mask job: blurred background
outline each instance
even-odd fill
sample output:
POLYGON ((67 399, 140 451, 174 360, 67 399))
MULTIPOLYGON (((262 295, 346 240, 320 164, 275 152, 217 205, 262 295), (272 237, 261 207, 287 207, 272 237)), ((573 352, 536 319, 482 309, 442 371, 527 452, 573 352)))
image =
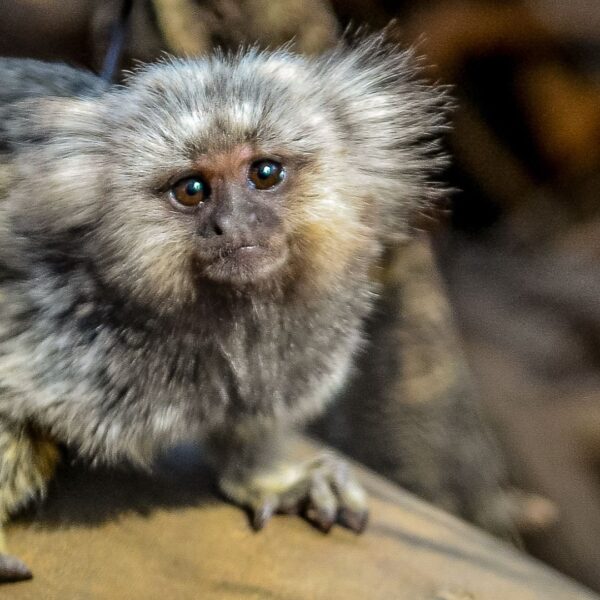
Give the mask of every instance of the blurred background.
POLYGON ((120 13, 132 10, 121 65, 156 58, 163 51, 202 55, 215 45, 234 46, 243 41, 278 45, 294 36, 297 49, 312 54, 329 46, 348 25, 380 29, 394 19, 388 34, 402 43, 417 46, 432 80, 451 85, 457 107, 446 144, 454 160, 445 177, 455 190, 447 204, 421 226, 429 230, 477 394, 505 453, 512 481, 521 488, 537 492, 551 501, 559 518, 526 534, 526 549, 561 570, 600 591, 600 2, 594 0, 355 0, 139 0, 0 0, 0 54, 64 60, 100 71, 120 13))

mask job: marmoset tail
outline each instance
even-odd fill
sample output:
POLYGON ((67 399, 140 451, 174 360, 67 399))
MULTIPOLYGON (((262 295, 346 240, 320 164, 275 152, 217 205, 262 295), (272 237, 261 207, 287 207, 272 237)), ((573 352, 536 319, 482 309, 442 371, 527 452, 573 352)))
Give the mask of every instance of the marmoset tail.
MULTIPOLYGON (((58 456, 54 445, 63 444, 90 461, 112 463, 125 460, 148 466, 156 452, 178 441, 200 438, 212 452, 223 492, 232 500, 251 509, 257 529, 276 511, 303 506, 308 517, 326 530, 337 520, 357 532, 365 525, 366 495, 338 460, 323 456, 299 465, 286 458, 283 431, 320 411, 347 378, 376 289, 368 274, 386 243, 407 236, 409 216, 441 193, 431 176, 441 164, 436 137, 444 123, 442 94, 416 79, 411 54, 386 45, 380 37, 370 37, 308 60, 285 50, 266 52, 254 50, 196 60, 167 60, 138 70, 121 86, 107 87, 93 75, 63 66, 10 59, 0 61, 0 374, 0 518, 5 519, 30 498, 42 493, 58 456)), ((5 553, 0 556, 0 578, 28 577, 27 567, 5 553)))

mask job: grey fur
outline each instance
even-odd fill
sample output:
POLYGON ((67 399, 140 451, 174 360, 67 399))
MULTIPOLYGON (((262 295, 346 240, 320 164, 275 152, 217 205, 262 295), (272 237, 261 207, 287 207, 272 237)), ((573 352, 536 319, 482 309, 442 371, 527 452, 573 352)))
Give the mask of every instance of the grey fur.
POLYGON ((444 96, 416 80, 412 56, 371 37, 350 48, 342 45, 319 58, 306 59, 284 50, 266 53, 255 50, 197 60, 169 59, 131 74, 125 85, 108 89, 94 76, 62 65, 0 59, 0 262, 0 420, 14 427, 29 427, 93 460, 112 462, 124 459, 147 465, 156 451, 180 440, 253 428, 283 428, 321 411, 347 377, 376 288, 368 273, 387 243, 407 236, 409 216, 441 193, 429 176, 441 166, 437 138, 443 123, 444 96), (299 182, 284 204, 290 258, 286 267, 268 280, 238 286, 221 286, 194 278, 190 234, 164 200, 164 185, 175 175, 190 171, 196 155, 224 152, 240 142, 254 144, 266 154, 283 152, 297 161, 299 182), (307 242, 298 232, 308 224, 324 232, 307 242))
POLYGON ((4 184, 0 217, 2 261, 0 352, 0 414, 14 422, 26 421, 93 458, 148 460, 155 448, 248 418, 295 420, 319 410, 345 378, 374 289, 366 273, 385 240, 406 232, 407 215, 437 192, 425 179, 435 164, 431 152, 440 123, 440 98, 414 81, 408 55, 384 48, 378 39, 370 39, 354 50, 340 49, 313 61, 282 51, 267 53, 255 51, 196 60, 169 60, 134 73, 125 86, 105 91, 91 75, 62 66, 11 60, 0 61, 4 136, 11 176, 4 184), (344 203, 370 202, 372 222, 363 224, 363 234, 372 238, 333 278, 308 294, 302 294, 303 279, 253 290, 218 290, 208 284, 200 287, 189 275, 186 240, 175 219, 171 223, 153 189, 176 170, 186 171, 196 152, 216 152, 248 139, 264 148, 284 148, 307 161, 315 175, 305 195, 328 194, 322 201, 340 204, 335 210, 348 210, 344 203), (43 95, 45 81, 48 95, 74 97, 19 103, 15 100, 43 95))
MULTIPOLYGON (((109 88, 91 74, 60 65, 10 59, 0 60, 0 403, 0 521, 44 488, 58 456, 54 444, 64 444, 87 460, 112 463, 125 460, 148 466, 157 450, 186 439, 205 438, 214 454, 222 490, 233 500, 254 510, 254 527, 261 527, 273 512, 315 500, 314 481, 329 488, 312 512, 319 526, 327 530, 339 514, 345 525, 359 532, 366 522, 366 496, 339 461, 326 456, 302 464, 285 462, 285 429, 321 411, 348 376, 377 287, 368 274, 387 243, 407 237, 409 216, 440 194, 430 175, 442 164, 436 139, 443 122, 444 96, 415 80, 412 57, 372 37, 351 48, 341 46, 317 59, 304 59, 285 50, 266 52, 255 50, 197 60, 167 60, 132 73, 123 86, 109 88), (239 274, 226 282, 208 276, 198 263, 208 244, 197 223, 170 204, 168 188, 197 169, 198 161, 233 155, 240 146, 262 156, 281 157, 290 170, 275 207, 261 196, 262 208, 277 224, 278 262, 251 278, 252 270, 219 254, 214 260, 239 274)), ((29 570, 0 545, 0 581, 28 576, 29 570)), ((242 237, 249 234, 250 222, 241 221, 242 237)))

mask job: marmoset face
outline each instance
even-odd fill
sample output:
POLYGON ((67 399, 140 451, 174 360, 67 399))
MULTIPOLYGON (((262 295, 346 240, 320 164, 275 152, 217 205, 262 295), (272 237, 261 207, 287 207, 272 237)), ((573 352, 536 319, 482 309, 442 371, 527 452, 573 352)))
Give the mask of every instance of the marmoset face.
POLYGON ((194 265, 202 275, 217 282, 234 284, 258 281, 275 273, 285 264, 289 253, 283 217, 283 208, 285 204, 286 173, 291 164, 285 166, 274 157, 257 157, 251 145, 243 144, 227 152, 200 157, 195 161, 192 173, 168 185, 166 194, 171 205, 184 219, 188 219, 196 247, 193 251, 194 265))
POLYGON ((40 100, 37 107, 36 134, 45 130, 46 139, 25 156, 25 173, 20 179, 22 201, 30 203, 25 220, 44 237, 79 236, 80 253, 93 262, 97 278, 135 300, 170 310, 200 300, 206 286, 266 290, 292 283, 336 290, 352 267, 371 260, 385 234, 405 225, 403 207, 412 207, 426 189, 428 148, 421 138, 436 128, 438 116, 429 121, 428 106, 437 107, 438 99, 407 82, 409 70, 400 57, 373 45, 374 54, 366 48, 315 62, 282 51, 273 53, 245 52, 237 56, 158 63, 133 74, 126 84, 93 98, 40 100), (31 179, 44 180, 44 194, 31 196, 31 179))
MULTIPOLYGON (((47 203, 61 208, 90 231, 81 237, 101 276, 111 285, 123 286, 143 300, 178 305, 198 299, 207 283, 233 287, 262 286, 305 278, 315 282, 342 276, 350 257, 370 246, 367 223, 369 189, 361 189, 356 166, 350 161, 332 110, 315 97, 321 82, 305 67, 302 59, 286 55, 270 57, 251 56, 236 62, 224 60, 180 61, 154 66, 132 77, 126 86, 96 99, 55 101, 48 117, 59 132, 49 143, 69 148, 54 160, 47 203)), ((52 228, 61 220, 47 220, 46 226, 52 228)))

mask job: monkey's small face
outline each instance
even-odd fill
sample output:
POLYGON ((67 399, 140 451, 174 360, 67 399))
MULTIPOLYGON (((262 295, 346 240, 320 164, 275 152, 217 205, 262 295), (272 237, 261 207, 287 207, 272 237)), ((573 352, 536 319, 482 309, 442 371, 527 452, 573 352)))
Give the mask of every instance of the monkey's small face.
POLYGON ((125 85, 93 98, 61 99, 42 104, 37 121, 50 132, 47 143, 34 147, 34 157, 24 156, 21 195, 15 194, 13 205, 26 229, 31 226, 51 247, 79 232, 77 254, 93 264, 93 272, 122 297, 166 310, 194 307, 208 286, 218 285, 264 293, 289 289, 333 296, 360 272, 365 274, 382 242, 406 230, 407 212, 438 189, 424 184, 431 167, 429 134, 443 121, 433 114, 439 100, 409 83, 403 57, 372 44, 353 52, 340 50, 318 60, 303 59, 283 51, 271 53, 250 51, 234 56, 164 62, 139 71, 125 85), (43 167, 46 194, 31 207, 30 178, 39 179, 43 167))
POLYGON ((194 264, 201 276, 219 283, 244 284, 263 279, 280 269, 287 261, 288 249, 283 219, 286 185, 286 168, 279 160, 269 157, 256 157, 249 146, 241 146, 215 156, 200 157, 194 164, 194 172, 170 184, 165 194, 171 206, 188 220, 194 236, 194 264))
POLYGON ((274 60, 255 58, 257 63, 247 70, 243 64, 183 62, 142 73, 129 87, 109 98, 105 115, 112 138, 106 170, 100 176, 106 188, 98 224, 99 258, 104 254, 105 278, 135 287, 136 295, 167 305, 182 305, 201 298, 205 284, 266 290, 291 284, 334 287, 353 257, 366 255, 376 240, 367 227, 370 189, 359 184, 361 176, 320 99, 315 99, 311 86, 290 84, 281 68, 304 71, 302 59, 274 60), (130 104, 119 113, 126 100, 130 104))

